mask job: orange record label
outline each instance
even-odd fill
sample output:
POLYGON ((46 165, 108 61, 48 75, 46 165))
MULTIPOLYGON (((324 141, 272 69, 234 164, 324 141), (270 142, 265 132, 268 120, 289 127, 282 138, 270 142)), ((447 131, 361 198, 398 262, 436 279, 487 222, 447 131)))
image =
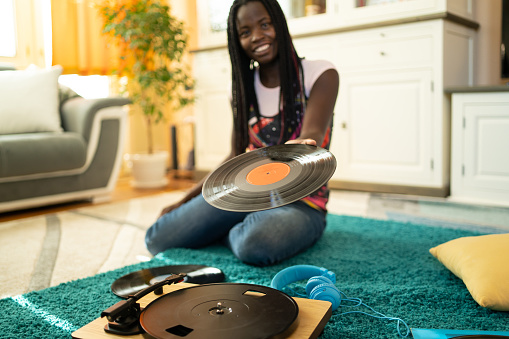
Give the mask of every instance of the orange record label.
POLYGON ((284 163, 278 162, 273 162, 275 163, 270 163, 259 166, 253 169, 247 174, 246 178, 247 182, 253 185, 267 185, 272 184, 281 180, 285 178, 290 172, 290 166, 284 163))

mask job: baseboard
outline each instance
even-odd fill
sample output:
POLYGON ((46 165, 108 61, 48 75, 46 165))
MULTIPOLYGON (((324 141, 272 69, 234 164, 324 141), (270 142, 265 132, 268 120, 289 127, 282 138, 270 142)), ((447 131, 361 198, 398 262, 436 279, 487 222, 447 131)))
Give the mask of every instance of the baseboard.
POLYGON ((432 187, 405 186, 401 185, 379 184, 373 183, 351 182, 345 181, 331 180, 329 183, 329 188, 334 189, 360 191, 379 193, 384 193, 401 194, 421 196, 438 197, 446 197, 450 195, 450 187, 442 187, 438 188, 432 187))
POLYGON ((0 213, 9 212, 32 208, 36 208, 46 206, 69 202, 87 200, 95 203, 99 203, 107 201, 111 199, 111 189, 106 187, 93 189, 81 191, 66 193, 44 196, 11 201, 0 203, 0 213))

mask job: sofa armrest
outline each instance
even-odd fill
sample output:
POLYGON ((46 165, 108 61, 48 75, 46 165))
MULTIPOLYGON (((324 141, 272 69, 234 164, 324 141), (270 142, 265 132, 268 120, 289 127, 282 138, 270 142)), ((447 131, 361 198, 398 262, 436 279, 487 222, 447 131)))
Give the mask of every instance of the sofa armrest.
POLYGON ((79 97, 77 98, 69 99, 63 104, 61 108, 62 126, 65 131, 72 131, 81 134, 88 143, 89 141, 94 119, 98 111, 105 108, 118 106, 122 106, 132 103, 129 99, 121 97, 115 97, 92 99, 87 99, 79 97))

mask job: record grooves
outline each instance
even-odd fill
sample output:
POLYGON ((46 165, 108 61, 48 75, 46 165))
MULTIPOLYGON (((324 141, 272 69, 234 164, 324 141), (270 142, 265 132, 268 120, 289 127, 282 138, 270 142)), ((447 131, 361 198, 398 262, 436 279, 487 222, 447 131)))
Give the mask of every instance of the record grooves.
POLYGON ((225 275, 220 269, 212 267, 200 265, 170 265, 145 269, 133 272, 125 275, 115 280, 111 286, 111 291, 119 297, 126 298, 154 284, 163 280, 167 277, 173 274, 186 273, 185 282, 199 284, 219 283, 225 281, 225 275))
POLYGON ((336 169, 336 158, 327 150, 316 146, 300 144, 285 144, 262 148, 242 154, 226 162, 210 174, 203 186, 202 193, 206 201, 211 205, 217 208, 230 211, 245 212, 264 210, 282 206, 304 198, 314 192, 327 183, 336 169))

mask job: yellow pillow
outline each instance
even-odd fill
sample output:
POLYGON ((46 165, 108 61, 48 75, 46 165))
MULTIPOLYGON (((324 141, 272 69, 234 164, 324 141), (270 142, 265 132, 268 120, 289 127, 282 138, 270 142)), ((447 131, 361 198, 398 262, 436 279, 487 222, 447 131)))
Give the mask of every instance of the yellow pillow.
POLYGON ((484 307, 499 311, 509 311, 509 233, 507 234, 498 234, 458 238, 442 244, 430 249, 430 253, 436 258, 454 274, 463 281, 473 298, 478 304, 484 307))

